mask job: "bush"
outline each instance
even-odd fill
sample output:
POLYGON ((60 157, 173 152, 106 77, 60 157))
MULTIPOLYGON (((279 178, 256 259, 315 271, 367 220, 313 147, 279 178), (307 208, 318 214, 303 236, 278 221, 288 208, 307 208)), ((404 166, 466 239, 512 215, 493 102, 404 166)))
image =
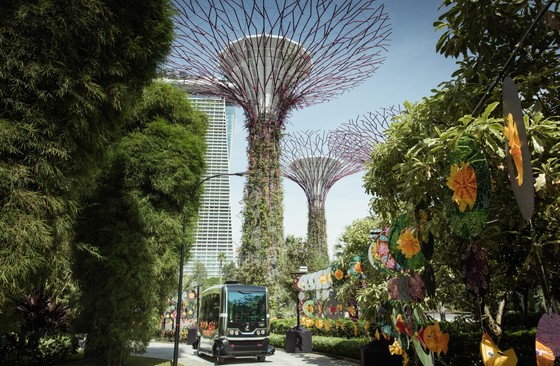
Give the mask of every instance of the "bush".
MULTIPOLYGON (((305 327, 311 331, 313 335, 346 338, 366 338, 372 336, 369 332, 369 322, 360 320, 356 321, 346 318, 334 320, 323 318, 315 318, 301 317, 300 325, 305 327)), ((284 334, 290 329, 296 326, 297 322, 293 317, 292 319, 273 319, 271 322, 271 333, 284 334)))
MULTIPOLYGON (((320 329, 316 328, 316 318, 313 327, 309 328, 312 332, 313 352, 324 353, 336 357, 342 357, 360 360, 360 348, 370 342, 373 338, 364 335, 367 322, 360 322, 355 323, 349 319, 342 319, 335 321, 335 325, 329 332, 325 331, 324 326, 320 329), (354 324, 359 330, 359 337, 354 337, 354 324), (339 326, 335 326, 339 322, 339 326)), ((480 353, 480 344, 482 333, 479 323, 457 322, 444 322, 440 323, 442 331, 450 334, 449 349, 447 355, 436 356, 436 365, 457 366, 478 366, 482 364, 480 353)), ((536 365, 534 346, 535 338, 535 329, 510 332, 506 331, 499 341, 494 337, 494 341, 501 350, 506 350, 513 347, 518 358, 518 364, 526 366, 536 365)), ((295 319, 279 319, 271 321, 271 332, 276 333, 269 336, 272 345, 279 348, 284 348, 286 330, 296 324, 295 319)))
POLYGON ((76 338, 72 336, 63 334, 51 336, 46 336, 40 339, 37 351, 37 359, 41 360, 39 364, 49 364, 67 359, 78 351, 78 342, 76 338))
MULTIPOLYGON (((318 336, 312 335, 313 352, 326 354, 335 357, 348 358, 358 360, 360 359, 360 348, 370 342, 372 340, 368 338, 357 338, 351 339, 335 337, 318 336)), ((285 335, 275 334, 270 334, 270 342, 274 347, 283 349, 285 342, 285 335)))

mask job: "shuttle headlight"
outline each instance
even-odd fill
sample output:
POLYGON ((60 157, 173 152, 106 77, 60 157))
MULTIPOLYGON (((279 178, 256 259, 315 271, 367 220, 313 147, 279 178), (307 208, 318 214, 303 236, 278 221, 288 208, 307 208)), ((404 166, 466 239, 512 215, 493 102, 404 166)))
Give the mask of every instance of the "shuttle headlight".
POLYGON ((238 329, 235 329, 231 328, 227 330, 227 333, 231 336, 238 336, 240 333, 238 329))

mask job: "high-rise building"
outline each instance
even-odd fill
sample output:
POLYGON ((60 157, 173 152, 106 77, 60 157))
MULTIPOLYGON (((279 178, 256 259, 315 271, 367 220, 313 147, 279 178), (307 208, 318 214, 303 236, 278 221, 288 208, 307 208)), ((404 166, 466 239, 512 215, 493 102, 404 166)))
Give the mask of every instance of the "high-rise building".
MULTIPOLYGON (((204 191, 201 197, 201 205, 199 211, 199 219, 195 236, 195 242, 190 252, 191 256, 185 267, 185 275, 191 275, 196 262, 203 263, 210 277, 218 277, 220 273, 218 255, 221 252, 225 254, 225 259, 222 263, 222 266, 234 260, 234 251, 232 235, 229 176, 219 176, 208 180, 201 187, 204 191)), ((196 80, 191 79, 173 80, 172 82, 189 92, 189 98, 194 108, 205 113, 208 117, 209 124, 206 138, 207 146, 206 158, 207 168, 207 176, 225 173, 229 173, 230 148, 235 120, 234 106, 224 100, 224 98, 206 93, 197 93, 196 80)))

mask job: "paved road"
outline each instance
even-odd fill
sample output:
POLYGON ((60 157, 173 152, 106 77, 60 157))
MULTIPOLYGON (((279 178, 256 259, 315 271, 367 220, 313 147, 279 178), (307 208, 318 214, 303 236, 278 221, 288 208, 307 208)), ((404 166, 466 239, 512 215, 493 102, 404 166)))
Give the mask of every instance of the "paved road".
MULTIPOLYGON (((280 349, 276 349, 275 355, 267 356, 265 363, 258 362, 255 358, 246 358, 226 359, 225 365, 232 365, 237 366, 241 365, 266 366, 274 365, 277 366, 356 366, 360 363, 330 357, 314 353, 287 353, 280 349)), ((181 344, 180 347, 179 362, 186 366, 204 366, 213 365, 215 359, 207 356, 196 356, 191 345, 181 344)), ((173 343, 151 342, 146 353, 141 356, 156 358, 167 359, 171 360, 173 357, 173 343)))

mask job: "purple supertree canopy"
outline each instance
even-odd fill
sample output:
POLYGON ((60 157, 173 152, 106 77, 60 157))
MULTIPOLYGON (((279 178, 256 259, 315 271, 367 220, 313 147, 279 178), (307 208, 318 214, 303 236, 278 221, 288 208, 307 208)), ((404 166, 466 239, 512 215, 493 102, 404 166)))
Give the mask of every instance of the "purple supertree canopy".
POLYGON ((332 132, 327 133, 316 131, 301 131, 284 135, 282 142, 282 151, 280 160, 283 176, 298 184, 304 191, 310 204, 323 206, 329 189, 339 180, 344 177, 355 173, 361 170, 362 166, 341 156, 341 150, 329 144, 330 137, 332 132))
POLYGON ((282 123, 287 114, 292 109, 330 100, 369 77, 383 61, 390 32, 387 15, 384 11, 384 6, 373 0, 298 0, 243 1, 237 0, 172 0, 177 10, 174 20, 176 34, 167 72, 176 78, 189 75, 207 80, 208 91, 214 94, 218 94, 241 106, 245 111, 248 123, 265 118, 271 123, 282 123))
POLYGON ((344 123, 335 130, 329 136, 329 144, 336 148, 339 152, 340 156, 345 160, 351 161, 364 167, 366 162, 370 160, 373 149, 375 144, 385 141, 385 132, 392 122, 392 118, 401 113, 400 106, 396 105, 373 112, 367 114, 344 123))

